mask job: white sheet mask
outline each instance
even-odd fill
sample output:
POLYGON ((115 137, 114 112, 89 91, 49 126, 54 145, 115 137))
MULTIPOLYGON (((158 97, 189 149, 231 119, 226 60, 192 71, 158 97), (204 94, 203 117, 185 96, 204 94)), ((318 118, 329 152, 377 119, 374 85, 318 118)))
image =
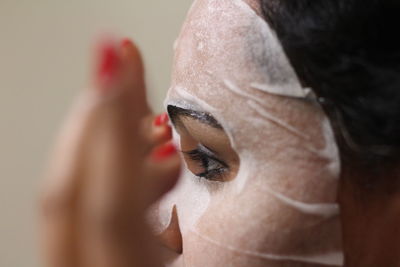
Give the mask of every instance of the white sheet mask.
MULTIPOLYGON (((329 121, 319 105, 308 99, 311 91, 302 88, 272 29, 251 7, 257 6, 257 1, 244 0, 197 0, 192 7, 177 42, 172 81, 166 104, 209 113, 221 124, 240 160, 239 172, 231 182, 221 182, 217 190, 210 190, 210 184, 217 183, 195 178, 186 167, 178 186, 161 201, 159 208, 160 223, 165 226, 169 223, 172 207, 176 204, 183 237, 184 251, 183 255, 186 266, 316 266, 325 265, 342 266, 341 235, 338 206, 336 199, 340 169, 338 151, 329 121)), ((175 140, 179 143, 179 137, 175 135, 175 140)))

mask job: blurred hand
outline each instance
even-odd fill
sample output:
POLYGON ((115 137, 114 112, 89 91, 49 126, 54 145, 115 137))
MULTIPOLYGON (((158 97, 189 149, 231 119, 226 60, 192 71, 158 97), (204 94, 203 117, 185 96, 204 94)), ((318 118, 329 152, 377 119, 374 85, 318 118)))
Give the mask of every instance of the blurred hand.
POLYGON ((100 52, 97 72, 92 88, 83 92, 67 121, 56 144, 44 188, 41 217, 42 234, 45 257, 49 267, 111 267, 160 266, 160 261, 156 247, 145 223, 144 216, 146 208, 174 186, 179 173, 180 159, 171 143, 168 142, 171 137, 170 129, 166 122, 167 118, 165 114, 156 118, 151 113, 146 100, 143 64, 138 50, 132 42, 125 40, 119 46, 112 43, 103 44, 100 52))

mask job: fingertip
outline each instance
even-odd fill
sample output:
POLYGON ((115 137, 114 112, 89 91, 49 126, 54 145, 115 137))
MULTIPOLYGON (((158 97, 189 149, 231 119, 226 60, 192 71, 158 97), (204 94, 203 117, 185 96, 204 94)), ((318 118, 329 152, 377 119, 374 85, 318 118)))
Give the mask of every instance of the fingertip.
POLYGON ((124 48, 132 48, 134 45, 132 41, 128 38, 123 38, 121 42, 121 47, 124 48))
POLYGON ((100 89, 104 90, 110 87, 114 83, 116 82, 116 78, 119 67, 121 63, 121 59, 116 46, 115 47, 115 43, 109 40, 103 40, 98 43, 97 50, 97 63, 95 79, 95 84, 97 84, 100 89))
POLYGON ((143 65, 142 64, 142 60, 141 53, 139 49, 135 43, 129 38, 123 38, 121 41, 121 46, 123 53, 128 59, 132 60, 137 64, 143 65))
POLYGON ((145 89, 144 72, 144 66, 141 54, 139 49, 135 43, 129 38, 125 38, 121 40, 121 52, 123 60, 127 70, 126 74, 130 82, 133 86, 131 87, 145 89))
POLYGON ((159 126, 166 125, 168 123, 169 119, 168 114, 165 112, 155 117, 153 123, 155 126, 159 126))
POLYGON ((172 139, 172 129, 170 125, 168 124, 169 120, 168 114, 165 112, 153 118, 152 124, 152 128, 151 143, 155 145, 156 146, 169 141, 172 139))

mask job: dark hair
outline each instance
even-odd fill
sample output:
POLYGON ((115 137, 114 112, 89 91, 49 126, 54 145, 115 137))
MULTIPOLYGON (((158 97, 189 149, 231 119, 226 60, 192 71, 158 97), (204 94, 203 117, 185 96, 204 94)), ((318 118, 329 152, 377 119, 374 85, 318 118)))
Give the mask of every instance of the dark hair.
POLYGON ((400 41, 397 35, 400 24, 400 1, 390 0, 261 0, 263 14, 268 22, 274 29, 288 57, 304 86, 311 87, 319 98, 334 127, 341 153, 342 161, 349 161, 378 167, 388 163, 398 162, 400 151, 400 41))

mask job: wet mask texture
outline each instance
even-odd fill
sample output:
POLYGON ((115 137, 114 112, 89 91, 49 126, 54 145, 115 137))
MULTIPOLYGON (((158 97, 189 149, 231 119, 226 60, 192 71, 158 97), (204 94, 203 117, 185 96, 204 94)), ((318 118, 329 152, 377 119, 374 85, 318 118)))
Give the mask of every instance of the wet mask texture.
MULTIPOLYGON (((228 182, 213 182, 198 178, 185 169, 178 185, 159 204, 157 211, 160 231, 168 225, 172 208, 176 204, 183 240, 183 261, 186 266, 342 266, 341 233, 339 218, 339 208, 336 202, 338 180, 340 169, 338 152, 330 123, 319 105, 309 98, 310 92, 301 86, 273 31, 257 12, 256 1, 230 0, 198 0, 193 4, 176 45, 172 85, 165 104, 209 113, 217 119, 222 126, 240 160, 239 172, 234 179, 228 182)), ((175 139, 179 144, 179 136, 175 134, 175 139)))

